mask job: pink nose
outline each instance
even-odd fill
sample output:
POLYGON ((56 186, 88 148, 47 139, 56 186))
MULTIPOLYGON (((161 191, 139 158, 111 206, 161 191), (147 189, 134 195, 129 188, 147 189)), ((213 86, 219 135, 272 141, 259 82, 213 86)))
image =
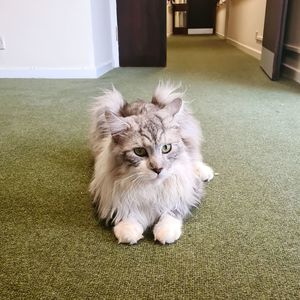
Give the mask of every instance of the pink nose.
POLYGON ((156 172, 154 173, 160 174, 163 169, 164 168, 153 168, 152 171, 156 172))

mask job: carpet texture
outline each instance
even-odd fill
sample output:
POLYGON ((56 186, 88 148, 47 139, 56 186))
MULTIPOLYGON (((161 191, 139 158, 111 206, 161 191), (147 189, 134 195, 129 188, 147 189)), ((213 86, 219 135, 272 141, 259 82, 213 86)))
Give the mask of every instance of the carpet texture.
POLYGON ((270 81, 261 70, 258 61, 215 37, 196 37, 171 37, 169 41, 167 68, 121 68, 113 70, 97 80, 0 80, 0 221, 0 299, 300 299, 300 86, 285 79, 275 82, 270 81), (99 88, 109 87, 112 82, 128 100, 139 98, 149 99, 158 79, 169 79, 182 82, 188 89, 187 96, 196 115, 201 121, 205 138, 203 149, 205 160, 220 174, 207 186, 205 199, 200 207, 186 223, 183 236, 176 244, 165 246, 155 244, 150 234, 136 246, 118 245, 111 231, 98 223, 94 216, 88 191, 88 186, 92 173, 92 159, 86 143, 89 119, 87 111, 93 97, 100 94, 99 88))

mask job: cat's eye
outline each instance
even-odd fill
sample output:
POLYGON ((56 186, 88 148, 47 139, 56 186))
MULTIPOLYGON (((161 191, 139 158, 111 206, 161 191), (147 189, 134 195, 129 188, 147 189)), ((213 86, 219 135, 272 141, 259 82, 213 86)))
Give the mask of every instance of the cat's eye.
POLYGON ((134 148, 133 150, 136 155, 142 157, 147 156, 147 152, 145 148, 141 147, 136 147, 138 148, 134 148))
POLYGON ((172 145, 170 144, 166 144, 162 146, 162 153, 165 154, 169 153, 172 149, 172 145))

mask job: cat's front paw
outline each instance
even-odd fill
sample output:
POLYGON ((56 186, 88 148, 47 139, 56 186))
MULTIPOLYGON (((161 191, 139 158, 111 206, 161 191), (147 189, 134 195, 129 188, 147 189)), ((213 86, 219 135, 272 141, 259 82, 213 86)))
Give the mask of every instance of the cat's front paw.
POLYGON ((207 182, 211 181, 214 177, 214 173, 213 169, 204 163, 202 162, 198 162, 196 166, 196 171, 198 175, 203 182, 207 182))
POLYGON ((137 222, 133 220, 126 220, 119 222, 114 228, 114 233, 117 239, 118 239, 118 243, 132 244, 136 244, 139 240, 143 238, 143 227, 137 222))
POLYGON ((158 241, 162 244, 168 244, 173 243, 177 240, 178 240, 181 235, 182 231, 181 232, 182 222, 181 220, 171 216, 168 215, 164 217, 154 226, 153 232, 154 236, 154 239, 158 241))

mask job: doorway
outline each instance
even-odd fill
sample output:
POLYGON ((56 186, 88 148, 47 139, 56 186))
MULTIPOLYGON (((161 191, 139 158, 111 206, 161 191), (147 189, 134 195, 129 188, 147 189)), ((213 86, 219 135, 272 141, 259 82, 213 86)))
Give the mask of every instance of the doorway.
POLYGON ((216 1, 206 0, 201 1, 197 0, 175 0, 169 1, 163 0, 117 0, 117 14, 118 26, 119 48, 119 56, 120 66, 145 66, 162 67, 166 66, 167 50, 167 34, 185 34, 189 35, 198 34, 213 34, 215 31, 216 5, 216 1))
MULTIPOLYGON (((244 22, 242 18, 237 12, 243 7, 237 3, 231 1, 201 0, 150 0, 117 0, 117 6, 118 31, 119 39, 119 52, 120 66, 127 66, 162 67, 166 66, 167 50, 167 35, 171 34, 169 26, 173 27, 173 34, 183 34, 187 35, 196 34, 212 34, 217 33, 215 29, 216 25, 216 12, 217 4, 225 4, 224 20, 225 26, 222 35, 229 42, 244 51, 250 54, 254 51, 257 58, 260 59, 260 50, 248 45, 248 41, 244 44, 238 40, 235 40, 227 35, 228 23, 228 8, 230 8, 230 16, 232 9, 235 9, 238 23, 231 22, 232 27, 236 33, 240 27, 241 29, 244 22)), ((248 30, 245 32, 240 32, 236 34, 237 38, 245 39, 246 36, 257 42, 263 40, 258 31, 255 35, 248 30)), ((281 58, 281 50, 275 52, 280 54, 274 59, 278 71, 281 65, 281 60, 276 58, 281 58)), ((271 3, 268 7, 272 7, 271 13, 278 6, 278 2, 272 0, 266 0, 271 3)), ((282 49, 283 34, 277 40, 282 41, 278 49, 282 49)), ((271 27, 269 31, 274 36, 274 31, 271 27)), ((276 75, 270 78, 277 79, 279 75, 276 75)), ((288 0, 280 0, 285 4, 288 0)), ((270 64, 268 60, 267 64, 268 68, 270 64)), ((266 70, 264 63, 262 67, 266 70)), ((264 26, 268 26, 268 21, 264 26)), ((250 14, 246 13, 244 17, 250 14)))

